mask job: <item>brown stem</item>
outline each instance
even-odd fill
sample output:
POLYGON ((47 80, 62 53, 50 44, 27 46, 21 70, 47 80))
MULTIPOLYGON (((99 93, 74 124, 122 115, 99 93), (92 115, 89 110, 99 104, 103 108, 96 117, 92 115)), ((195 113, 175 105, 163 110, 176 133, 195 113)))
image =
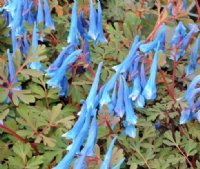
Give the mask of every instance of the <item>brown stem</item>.
POLYGON ((30 144, 32 148, 36 153, 38 156, 40 154, 39 151, 36 146, 36 143, 31 143, 29 142, 19 135, 14 131, 8 127, 4 125, 0 124, 0 128, 1 128, 5 130, 20 141, 27 144, 30 144))

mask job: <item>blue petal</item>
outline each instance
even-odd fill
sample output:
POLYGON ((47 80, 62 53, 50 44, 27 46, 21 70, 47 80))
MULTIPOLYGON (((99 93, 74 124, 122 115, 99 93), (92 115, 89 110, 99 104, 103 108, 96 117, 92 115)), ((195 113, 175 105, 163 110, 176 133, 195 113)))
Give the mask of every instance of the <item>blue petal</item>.
POLYGON ((122 165, 125 160, 125 158, 123 158, 113 167, 111 168, 114 169, 119 169, 121 165, 122 165))
POLYGON ((43 0, 44 2, 44 6, 45 20, 45 25, 46 27, 50 27, 51 29, 55 30, 55 28, 54 23, 51 17, 51 14, 47 0, 43 0))
POLYGON ((128 124, 125 120, 124 124, 125 130, 122 131, 122 134, 126 135, 130 137, 135 138, 136 136, 136 129, 134 125, 132 124, 128 124))
POLYGON ((42 6, 41 1, 42 0, 38 0, 38 4, 37 15, 37 22, 38 24, 44 21, 44 15, 42 6))
POLYGON ((104 160, 101 164, 100 169, 109 169, 110 165, 111 158, 113 149, 114 148, 114 144, 117 139, 117 136, 115 136, 112 141, 106 154, 104 160))

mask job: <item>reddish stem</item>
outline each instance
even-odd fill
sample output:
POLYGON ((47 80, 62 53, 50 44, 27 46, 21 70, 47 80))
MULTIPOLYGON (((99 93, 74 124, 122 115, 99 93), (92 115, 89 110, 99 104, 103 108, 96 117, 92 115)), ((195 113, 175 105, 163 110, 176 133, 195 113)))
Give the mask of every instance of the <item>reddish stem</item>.
POLYGON ((36 153, 38 156, 39 154, 39 152, 36 146, 36 143, 31 143, 26 140, 22 137, 16 133, 16 132, 4 125, 0 124, 0 128, 1 128, 5 130, 20 141, 24 143, 30 144, 32 148, 36 153))
POLYGON ((198 1, 199 0, 195 0, 196 7, 198 12, 198 17, 197 21, 200 21, 200 7, 198 1))

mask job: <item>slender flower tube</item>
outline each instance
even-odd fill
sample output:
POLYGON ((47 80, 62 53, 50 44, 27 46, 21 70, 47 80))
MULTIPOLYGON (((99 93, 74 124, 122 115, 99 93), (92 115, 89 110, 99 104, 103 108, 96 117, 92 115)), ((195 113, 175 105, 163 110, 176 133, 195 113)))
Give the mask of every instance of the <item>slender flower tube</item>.
POLYGON ((85 54, 86 60, 89 65, 91 62, 90 48, 89 41, 88 43, 88 38, 85 34, 84 39, 84 41, 82 46, 83 54, 85 54))
POLYGON ((136 57, 137 56, 136 53, 139 47, 139 45, 140 47, 142 43, 143 45, 143 41, 140 41, 139 43, 139 36, 136 36, 134 39, 134 41, 129 52, 127 56, 122 62, 122 63, 113 67, 114 70, 117 71, 119 70, 117 69, 121 69, 120 73, 124 73, 127 72, 127 71, 131 66, 133 62, 133 61, 136 57))
MULTIPOLYGON (((38 46, 38 30, 36 25, 36 21, 34 24, 34 26, 32 38, 32 44, 34 48, 33 50, 33 54, 35 52, 38 46)), ((36 69, 41 71, 45 70, 44 69, 40 62, 39 61, 37 62, 33 62, 29 64, 31 65, 29 65, 31 69, 36 69)), ((39 56, 35 56, 36 58, 39 56)))
POLYGON ((138 108, 144 108, 145 104, 145 100, 143 95, 141 95, 143 94, 139 95, 135 101, 135 107, 138 108))
POLYGON ((122 77, 120 75, 120 78, 118 90, 117 102, 115 107, 114 110, 117 116, 121 117, 122 118, 124 114, 125 110, 124 101, 124 90, 122 77))
POLYGON ((144 63, 143 61, 141 65, 140 75, 141 83, 141 87, 144 88, 146 84, 147 80, 146 82, 146 75, 144 63))
POLYGON ((197 57, 198 57, 199 45, 200 38, 199 36, 196 40, 194 47, 193 47, 189 61, 189 63, 186 67, 186 76, 187 76, 193 73, 197 67, 198 66, 197 57))
POLYGON ((38 0, 38 4, 37 15, 37 24, 38 24, 44 21, 44 14, 42 4, 41 5, 41 0, 38 0))
POLYGON ((89 127, 90 123, 90 119, 91 111, 89 111, 85 113, 87 114, 86 115, 84 124, 81 129, 79 133, 72 144, 72 148, 71 146, 70 150, 65 156, 54 169, 68 169, 76 153, 80 151, 80 148, 82 144, 83 144, 88 132, 89 127))
POLYGON ((102 20, 102 10, 100 2, 100 0, 98 0, 98 13, 97 28, 97 34, 98 34, 97 38, 95 42, 95 45, 99 43, 97 42, 105 42, 106 44, 107 40, 104 35, 103 31, 102 20))
POLYGON ((89 22, 90 20, 88 35, 91 39, 96 40, 97 36, 98 36, 97 27, 97 13, 95 8, 94 7, 93 2, 94 1, 90 0, 90 9, 89 22))
POLYGON ((68 46, 62 49, 62 50, 56 59, 49 67, 47 71, 48 72, 54 71, 55 70, 59 68, 62 64, 65 59, 65 57, 68 57, 72 52, 73 54, 73 52, 75 48, 73 44, 69 44, 68 46))
POLYGON ((48 27, 52 28, 54 31, 55 29, 54 23, 51 17, 51 14, 47 0, 43 0, 44 2, 44 7, 45 21, 45 26, 48 27))
POLYGON ((102 68, 103 62, 100 62, 98 66, 96 74, 91 88, 88 96, 86 100, 87 110, 91 109, 90 108, 94 109, 96 107, 95 102, 95 98, 97 94, 98 86, 100 78, 100 76, 102 68))
POLYGON ((129 97, 130 91, 129 93, 129 88, 127 84, 125 79, 124 78, 123 76, 122 78, 124 86, 124 100, 125 106, 126 118, 126 122, 127 120, 128 124, 132 124, 135 125, 137 122, 137 117, 134 112, 134 109, 133 108, 131 99, 129 97))
POLYGON ((75 0, 74 3, 72 10, 71 22, 70 29, 67 41, 69 43, 71 43, 75 45, 79 44, 78 35, 78 30, 77 23, 78 23, 77 19, 78 21, 77 16, 77 1, 75 0))
POLYGON ((157 92, 156 85, 156 76, 158 65, 157 66, 158 62, 158 52, 160 44, 159 42, 158 42, 156 51, 154 57, 151 67, 150 71, 150 75, 145 87, 144 88, 143 92, 142 93, 142 94, 146 100, 154 100, 156 97, 156 90, 157 92))
POLYGON ((109 148, 105 156, 104 160, 101 165, 100 168, 101 169, 109 169, 110 165, 111 158, 113 149, 114 148, 114 144, 117 139, 117 136, 115 136, 110 144, 109 148))
POLYGON ((196 117, 196 114, 191 111, 191 109, 187 108, 183 108, 182 112, 181 113, 180 122, 178 123, 183 124, 184 124, 192 120, 196 117))
POLYGON ((94 116, 92 120, 89 132, 89 136, 88 137, 85 145, 83 149, 80 154, 79 158, 77 159, 73 168, 76 169, 81 169, 85 166, 86 167, 85 159, 86 155, 88 156, 92 156, 93 154, 93 152, 96 140, 98 128, 97 125, 96 116, 94 116))
POLYGON ((145 53, 146 53, 154 49, 156 49, 158 42, 160 43, 159 48, 159 50, 163 50, 164 52, 165 48, 164 45, 165 47, 165 24, 163 24, 160 31, 159 32, 155 39, 155 40, 152 41, 148 43, 140 45, 140 50, 145 53))
POLYGON ((80 114, 79 118, 78 119, 72 128, 73 129, 71 129, 64 134, 63 133, 62 137, 69 138, 73 140, 75 139, 82 127, 84 123, 85 117, 86 111, 87 113, 86 104, 83 104, 79 114, 80 114))
POLYGON ((124 124, 125 130, 122 131, 122 134, 126 135, 130 137, 135 138, 136 136, 136 130, 135 125, 131 124, 126 121, 124 121, 124 124))

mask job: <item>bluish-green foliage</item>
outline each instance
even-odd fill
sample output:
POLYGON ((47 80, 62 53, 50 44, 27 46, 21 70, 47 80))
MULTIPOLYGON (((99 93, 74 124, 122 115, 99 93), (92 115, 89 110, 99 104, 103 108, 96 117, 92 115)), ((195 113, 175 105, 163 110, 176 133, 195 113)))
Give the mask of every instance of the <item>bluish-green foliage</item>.
POLYGON ((173 1, 156 1, 110 0, 77 0, 73 2, 64 0, 4 0, 0 13, 0 132, 1 136, 0 145, 0 169, 65 169, 69 168, 110 169, 125 168, 138 169, 173 169, 200 168, 200 113, 199 84, 200 80, 199 57, 199 18, 191 20, 187 11, 192 1, 179 0, 173 1))

